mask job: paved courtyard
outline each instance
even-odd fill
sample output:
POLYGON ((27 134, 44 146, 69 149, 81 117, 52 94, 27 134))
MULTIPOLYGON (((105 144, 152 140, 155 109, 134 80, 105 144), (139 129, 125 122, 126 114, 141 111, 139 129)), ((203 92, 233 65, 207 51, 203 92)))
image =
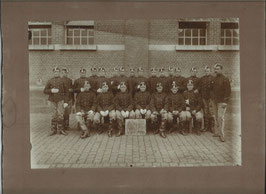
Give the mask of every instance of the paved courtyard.
POLYGON ((129 136, 113 137, 109 138, 106 133, 99 135, 94 131, 89 138, 83 139, 79 137, 81 132, 77 130, 75 120, 73 114, 71 117, 71 125, 72 129, 67 136, 60 135, 48 136, 50 129, 50 116, 46 113, 31 113, 31 141, 32 145, 31 156, 31 164, 32 168, 75 168, 122 167, 174 167, 197 166, 224 166, 241 165, 241 146, 240 111, 238 106, 232 105, 228 109, 226 117, 226 124, 225 128, 226 142, 220 142, 218 138, 214 138, 210 132, 206 132, 199 136, 192 134, 185 136, 178 133, 167 134, 167 138, 165 139, 151 133, 144 136, 129 136))

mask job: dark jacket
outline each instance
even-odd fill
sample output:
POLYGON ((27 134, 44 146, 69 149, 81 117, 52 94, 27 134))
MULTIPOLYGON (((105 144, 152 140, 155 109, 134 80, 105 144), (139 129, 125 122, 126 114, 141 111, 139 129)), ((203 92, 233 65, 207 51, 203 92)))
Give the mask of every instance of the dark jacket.
POLYGON ((68 101, 68 92, 67 88, 64 83, 63 79, 60 77, 54 77, 47 82, 43 92, 49 95, 48 100, 52 102, 58 102, 63 100, 63 101, 67 103, 68 101), (59 89, 59 92, 57 93, 52 93, 51 90, 53 88, 59 89))
POLYGON ((224 76, 225 75, 220 74, 215 77, 214 76, 213 82, 212 89, 215 102, 220 103, 228 103, 229 98, 231 93, 231 88, 229 79, 224 76))
POLYGON ((129 78, 128 76, 129 87, 129 91, 132 97, 134 97, 135 94, 134 85, 136 78, 135 76, 130 76, 129 78))
POLYGON ((143 92, 137 92, 135 95, 134 99, 134 103, 135 109, 150 109, 149 104, 150 104, 151 96, 149 92, 147 91, 143 92))
POLYGON ((183 98, 182 94, 178 93, 174 94, 172 92, 168 94, 166 100, 166 110, 170 112, 175 111, 179 111, 179 112, 183 110, 184 110, 185 106, 184 96, 183 98))
POLYGON ((190 111, 196 110, 197 112, 200 111, 203 106, 203 104, 199 94, 194 92, 193 90, 191 91, 186 91, 183 93, 184 99, 184 100, 188 100, 189 102, 189 104, 186 104, 186 107, 190 107, 190 111))
POLYGON ((200 78, 196 76, 191 76, 187 78, 186 79, 185 87, 186 87, 188 82, 190 81, 188 80, 192 80, 193 81, 194 89, 194 90, 198 89, 198 85, 199 85, 200 78))
POLYGON ((88 82, 89 82, 89 78, 85 77, 82 77, 78 78, 78 79, 74 81, 74 92, 77 93, 76 99, 78 96, 81 92, 81 88, 83 88, 85 83, 88 82))
POLYGON ((76 111, 79 112, 82 110, 85 112, 87 112, 91 110, 94 111, 96 111, 96 108, 95 104, 96 100, 96 96, 94 92, 90 90, 88 91, 87 91, 80 93, 76 100, 76 111))
POLYGON ((114 95, 115 95, 120 92, 120 89, 118 89, 118 85, 122 83, 120 82, 125 82, 125 83, 127 87, 127 91, 129 91, 130 87, 129 81, 127 77, 125 76, 116 76, 118 77, 113 77, 115 78, 111 80, 114 80, 112 84, 111 85, 112 91, 114 95))
POLYGON ((201 77, 199 81, 199 86, 198 84, 199 92, 200 94, 202 99, 206 99, 206 100, 210 99, 213 95, 212 93, 212 89, 213 81, 214 77, 210 75, 206 75, 202 77, 201 77))
POLYGON ((167 95, 163 92, 159 93, 157 92, 153 94, 152 95, 151 97, 150 108, 152 112, 154 111, 158 111, 158 112, 162 110, 162 109, 166 109, 166 99, 167 95))
POLYGON ((62 79, 65 85, 68 92, 67 94, 66 92, 67 101, 74 101, 74 87, 72 81, 73 80, 69 78, 64 76, 63 78, 62 76, 62 79))
POLYGON ((98 88, 97 87, 97 81, 99 77, 100 76, 94 75, 92 77, 91 75, 88 79, 90 82, 91 86, 91 90, 96 93, 98 88))
POLYGON ((156 86, 158 79, 159 78, 155 76, 151 76, 148 80, 149 86, 149 90, 151 94, 155 93, 156 91, 156 86))
POLYGON ((114 99, 115 105, 115 109, 119 111, 123 111, 121 110, 128 111, 132 111, 133 109, 133 101, 131 96, 130 93, 125 92, 125 93, 120 92, 118 93, 117 94, 114 99))
POLYGON ((100 93, 98 94, 96 99, 97 109, 98 113, 100 111, 106 111, 106 110, 110 111, 115 109, 115 105, 113 101, 114 100, 114 96, 113 96, 112 92, 109 92, 109 91, 105 93, 100 93))
POLYGON ((170 91, 170 90, 172 87, 173 82, 175 82, 175 83, 179 88, 178 92, 181 93, 183 93, 186 89, 186 85, 187 81, 186 78, 185 78, 181 76, 174 76, 169 83, 169 93, 170 91))

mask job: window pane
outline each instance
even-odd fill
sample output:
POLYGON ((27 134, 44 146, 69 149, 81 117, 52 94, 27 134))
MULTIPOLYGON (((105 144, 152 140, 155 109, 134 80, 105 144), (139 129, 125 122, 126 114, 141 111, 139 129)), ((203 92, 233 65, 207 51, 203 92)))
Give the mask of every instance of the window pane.
POLYGON ((185 41, 185 45, 191 45, 191 39, 190 38, 186 38, 185 41))
POLYGON ((51 28, 49 28, 48 31, 48 36, 51 36, 51 28))
POLYGON ((233 45, 238 45, 239 44, 239 40, 236 38, 234 38, 233 41, 233 45))
POLYGON ((89 36, 94 36, 94 31, 93 30, 89 30, 89 36))
POLYGON ((74 38, 74 45, 80 45, 80 38, 78 37, 79 38, 74 38))
POLYGON ((192 41, 192 45, 198 45, 198 38, 193 38, 192 41))
POLYGON ((67 35, 69 36, 73 36, 73 30, 72 29, 68 29, 67 35))
POLYGON ((90 38, 89 39, 89 44, 94 44, 94 38, 92 37, 90 38))
POLYGON ((41 38, 41 45, 46 45, 47 43, 47 42, 46 38, 41 38))
POLYGON ((87 36, 87 30, 83 29, 81 29, 81 36, 87 36))
POLYGON ((37 37, 38 35, 39 37, 39 31, 34 30, 33 32, 33 36, 37 37))
POLYGON ((87 45, 87 37, 83 37, 82 40, 81 44, 83 45, 87 45))
POLYGON ((184 30, 182 29, 181 28, 178 34, 179 37, 183 37, 184 35, 184 30))
POLYGON ((47 34, 46 30, 41 30, 41 36, 46 36, 47 34))
POLYGON ((80 30, 78 29, 77 31, 75 28, 74 32, 74 36, 80 36, 80 30))
POLYGON ((189 29, 185 29, 185 35, 190 37, 191 35, 191 30, 189 29))
POLYGON ((73 39, 71 38, 67 38, 67 44, 68 44, 72 45, 73 43, 73 39))
POLYGON ((51 42, 51 38, 48 38, 48 43, 50 46, 51 42))
POLYGON ((226 30, 226 36, 228 37, 229 36, 230 38, 231 34, 231 30, 226 30))
POLYGON ((200 45, 206 45, 206 38, 200 38, 200 45))
POLYGON ((183 38, 179 38, 178 41, 179 46, 180 45, 184 45, 184 39, 183 38))
POLYGON ((221 38, 221 45, 224 45, 224 38, 221 38))
POLYGON ((198 29, 193 29, 193 31, 192 32, 194 37, 197 36, 198 36, 198 29))
POLYGON ((204 29, 200 29, 200 36, 204 36, 205 38, 206 34, 206 30, 204 29))
POLYGON ((238 30, 233 30, 233 35, 234 37, 238 37, 239 35, 238 30))
POLYGON ((226 38, 225 44, 227 45, 231 45, 231 38, 226 38))
POLYGON ((34 38, 33 41, 34 46, 35 45, 39 45, 39 38, 34 38))

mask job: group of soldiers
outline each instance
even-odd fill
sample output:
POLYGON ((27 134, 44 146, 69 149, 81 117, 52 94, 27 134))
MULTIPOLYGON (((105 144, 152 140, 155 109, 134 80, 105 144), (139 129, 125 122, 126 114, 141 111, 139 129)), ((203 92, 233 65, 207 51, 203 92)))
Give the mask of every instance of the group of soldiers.
POLYGON ((69 70, 66 68, 59 69, 58 67, 53 68, 54 77, 48 81, 43 92, 49 95, 49 99, 53 113, 51 123, 51 136, 58 132, 66 136, 69 129, 69 115, 71 114, 72 106, 75 106, 75 117, 82 131, 81 138, 86 138, 90 136, 90 131, 93 129, 97 130, 99 134, 106 130, 110 138, 115 132, 117 137, 123 135, 125 130, 125 119, 146 119, 147 130, 166 138, 166 134, 178 131, 183 135, 187 135, 194 132, 198 135, 205 131, 212 131, 214 137, 220 137, 221 142, 225 142, 224 127, 224 117, 231 90, 229 79, 222 74, 223 66, 220 64, 214 64, 214 73, 211 72, 211 68, 207 66, 204 68, 205 74, 202 78, 197 77, 197 68, 194 67, 190 69, 191 76, 186 78, 182 76, 181 69, 177 67, 161 68, 150 68, 151 77, 145 78, 143 67, 135 68, 129 68, 127 74, 124 67, 118 67, 114 68, 113 77, 107 78, 107 73, 103 67, 97 68, 91 68, 91 75, 87 77, 87 72, 85 68, 80 69, 80 77, 73 82, 68 76, 69 70))

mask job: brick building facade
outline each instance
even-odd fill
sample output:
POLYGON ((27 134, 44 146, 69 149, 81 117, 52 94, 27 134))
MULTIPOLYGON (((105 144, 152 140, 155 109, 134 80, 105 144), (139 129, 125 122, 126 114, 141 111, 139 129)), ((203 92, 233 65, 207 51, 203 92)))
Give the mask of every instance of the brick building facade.
POLYGON ((89 70, 92 67, 104 67, 108 71, 108 75, 111 76, 113 67, 117 66, 134 67, 142 66, 146 71, 148 77, 150 67, 160 67, 179 66, 182 70, 184 76, 188 76, 190 67, 194 66, 199 68, 198 76, 201 76, 205 65, 213 66, 216 62, 223 64, 225 73, 230 79, 232 87, 239 88, 240 84, 239 24, 238 19, 225 19, 207 18, 209 19, 144 20, 105 20, 83 21, 43 22, 29 22, 29 29, 31 40, 29 40, 29 51, 30 81, 31 91, 33 93, 37 80, 41 79, 44 84, 52 76, 51 71, 53 66, 68 67, 70 70, 69 76, 73 79, 79 78, 79 69, 83 67, 89 70), (46 29, 46 33, 39 30, 46 29))

